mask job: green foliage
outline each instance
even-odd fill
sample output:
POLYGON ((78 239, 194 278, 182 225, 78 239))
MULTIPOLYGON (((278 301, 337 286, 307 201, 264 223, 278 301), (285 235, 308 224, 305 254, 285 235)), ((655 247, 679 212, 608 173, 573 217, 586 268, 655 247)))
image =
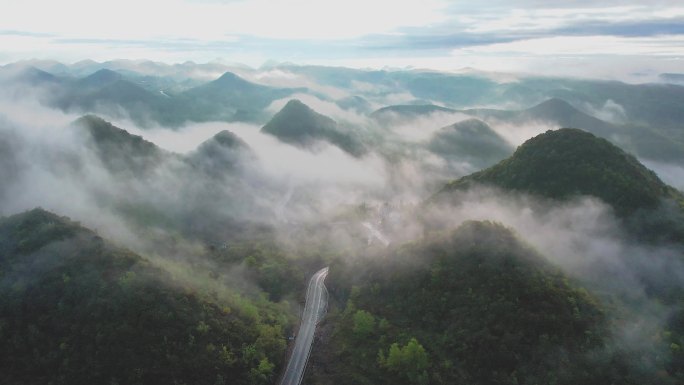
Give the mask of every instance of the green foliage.
POLYGON ((386 359, 381 350, 378 361, 381 366, 386 368, 399 377, 413 384, 428 384, 428 379, 427 370, 429 367, 428 356, 424 348, 414 337, 404 346, 400 347, 396 342, 390 346, 386 359))
POLYGON ((608 324, 599 302, 523 244, 506 227, 488 222, 467 222, 455 231, 392 250, 383 258, 361 261, 332 269, 328 284, 331 292, 346 293, 350 299, 335 328, 330 348, 334 353, 333 382, 346 383, 344 374, 355 373, 354 382, 380 384, 409 383, 451 384, 458 383, 481 384, 552 383, 558 384, 595 383, 633 383, 628 370, 621 372, 612 368, 626 368, 621 359, 606 350, 608 324), (375 331, 368 338, 358 339, 355 330, 357 314, 371 309, 377 320, 375 331))
POLYGON ((375 331, 375 320, 374 316, 370 313, 364 310, 359 310, 354 313, 353 320, 354 325, 353 327, 353 331, 356 336, 360 338, 364 338, 367 337, 375 331))
POLYGON ((492 165, 510 155, 513 151, 510 145, 485 123, 476 119, 469 119, 443 128, 437 132, 435 136, 429 141, 429 149, 449 160, 453 159, 458 162, 467 162, 479 168, 487 167, 492 165))
POLYGON ((273 135, 286 142, 301 146, 308 146, 317 140, 327 141, 355 156, 361 156, 365 151, 363 145, 351 132, 347 132, 333 120, 316 112, 298 100, 294 99, 289 101, 284 108, 280 111, 262 128, 262 132, 273 135))
POLYGON ((0 220, 0 377, 2 384, 147 384, 151 383, 188 384, 238 384, 268 383, 285 357, 285 340, 283 330, 289 326, 280 309, 269 302, 240 295, 216 296, 198 289, 153 266, 141 257, 110 245, 95 234, 66 219, 41 210, 32 211, 0 220))
POLYGON ((265 358, 260 361, 258 367, 250 369, 250 383, 257 385, 266 384, 270 384, 273 378, 275 366, 266 358, 265 358))
POLYGON ((654 173, 643 166, 632 156, 626 153, 606 140, 577 129, 561 129, 556 131, 548 131, 529 140, 519 147, 511 157, 490 168, 463 178, 446 186, 445 191, 467 187, 474 183, 491 184, 505 189, 523 191, 555 199, 564 199, 579 195, 589 195, 597 197, 609 204, 621 215, 631 214, 637 210, 657 207, 661 199, 671 197, 674 190, 662 182, 654 173))

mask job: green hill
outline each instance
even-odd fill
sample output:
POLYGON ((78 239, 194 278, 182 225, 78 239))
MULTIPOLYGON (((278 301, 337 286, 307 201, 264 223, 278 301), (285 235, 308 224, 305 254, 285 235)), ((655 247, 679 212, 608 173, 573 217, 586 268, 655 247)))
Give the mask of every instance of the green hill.
POLYGON ((654 172, 650 171, 634 158, 606 140, 581 130, 567 128, 554 131, 548 131, 529 140, 519 147, 511 157, 487 169, 449 183, 442 192, 467 187, 475 183, 493 185, 506 189, 531 193, 554 199, 564 199, 580 195, 589 195, 597 197, 612 206, 619 215, 625 216, 641 209, 652 209, 658 206, 661 200, 681 196, 678 192, 661 181, 654 172))
POLYGON ((77 129, 81 129, 88 133, 91 140, 89 144, 95 153, 109 170, 114 172, 139 175, 148 171, 174 155, 161 149, 154 144, 111 124, 103 119, 93 115, 86 115, 76 120, 73 124, 77 129))
POLYGON ((247 299, 235 293, 227 297, 198 290, 186 280, 179 280, 129 251, 113 246, 79 224, 40 209, 0 219, 0 361, 0 383, 9 385, 44 384, 261 384, 272 383, 285 355, 284 329, 287 325, 283 310, 262 299, 247 299))
POLYGON ((431 151, 442 156, 447 159, 452 159, 461 162, 467 162, 473 165, 479 169, 490 166, 510 155, 513 150, 510 145, 485 123, 476 119, 468 119, 440 129, 430 141, 428 145, 431 151))
POLYGON ((335 325, 330 341, 321 346, 322 358, 314 360, 314 366, 324 368, 315 372, 321 383, 350 384, 577 384, 636 383, 619 357, 601 356, 610 338, 604 312, 597 300, 565 276, 503 226, 487 222, 468 222, 453 232, 421 240, 390 251, 383 257, 364 259, 342 266, 331 267, 328 285, 330 292, 347 307, 330 320, 335 325))
POLYGON ((188 161, 196 168, 202 169, 213 177, 226 177, 234 170, 245 160, 255 156, 248 145, 241 139, 233 133, 227 130, 223 130, 201 144, 197 149, 187 156, 188 161))
POLYGON ((274 136, 284 142, 301 147, 310 147, 317 141, 326 141, 355 156, 361 156, 365 151, 364 147, 352 133, 339 126, 333 119, 318 113, 300 101, 293 99, 288 102, 260 131, 274 136))

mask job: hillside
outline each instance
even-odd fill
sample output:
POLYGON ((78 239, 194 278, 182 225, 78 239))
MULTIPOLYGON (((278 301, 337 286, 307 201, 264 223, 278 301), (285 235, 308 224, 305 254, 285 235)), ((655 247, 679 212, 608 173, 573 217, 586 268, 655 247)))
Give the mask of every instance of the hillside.
POLYGON ((293 99, 288 102, 260 131, 274 136, 284 142, 301 147, 311 147, 318 141, 326 141, 355 156, 359 156, 365 152, 363 145, 351 133, 347 131, 330 118, 315 111, 300 101, 293 99))
POLYGON ((510 145, 485 123, 476 119, 468 119, 440 129, 429 142, 428 146, 431 151, 447 159, 470 163, 478 169, 490 166, 510 155, 513 151, 510 145))
POLYGON ((617 145, 645 158, 664 161, 681 161, 684 157, 684 136, 679 132, 675 133, 662 129, 658 126, 643 125, 637 121, 620 124, 612 123, 599 119, 576 108, 561 98, 554 97, 527 109, 519 110, 473 109, 462 112, 480 118, 491 124, 496 123, 504 123, 516 126, 522 126, 532 124, 550 124, 552 129, 565 128, 578 128, 607 139, 617 145))
POLYGON ((511 157, 487 169, 465 177, 450 183, 444 188, 443 192, 467 187, 475 183, 492 185, 511 190, 527 192, 554 199, 565 199, 580 195, 596 196, 612 206, 619 215, 625 216, 641 209, 652 209, 658 207, 660 200, 680 196, 677 192, 659 179, 656 174, 646 168, 634 158, 606 140, 581 130, 566 128, 554 131, 548 131, 529 140, 519 147, 511 157))
POLYGON ((0 306, 0 381, 4 384, 148 384, 152 383, 221 384, 259 384, 272 382, 285 355, 284 329, 288 326, 282 309, 262 299, 249 299, 234 293, 229 296, 206 293, 195 288, 190 281, 179 280, 131 252, 114 246, 79 224, 40 209, 0 219, 0 306))
POLYGON ((91 139, 89 145, 94 152, 108 169, 113 172, 136 175, 147 172, 165 160, 172 158, 173 154, 167 152, 139 136, 131 134, 125 130, 117 127, 99 117, 92 115, 87 115, 76 120, 73 124, 76 129, 85 130, 91 139))
POLYGON ((508 228, 488 222, 468 222, 450 233, 421 240, 387 252, 384 258, 366 259, 332 268, 328 286, 332 294, 347 307, 331 319, 332 337, 320 346, 324 358, 314 360, 319 383, 352 384, 520 384, 635 383, 618 357, 593 360, 592 355, 603 350, 610 339, 602 306, 594 298, 519 240, 508 228))
POLYGON ((244 160, 256 158, 253 152, 245 142, 233 133, 227 130, 223 130, 204 142, 194 151, 189 154, 186 158, 191 165, 197 169, 202 169, 213 177, 218 178, 227 177, 242 164, 244 160))
POLYGON ((230 72, 227 72, 217 79, 186 91, 178 95, 172 102, 173 106, 184 114, 186 120, 201 121, 265 121, 264 109, 274 101, 288 96, 296 92, 305 92, 303 88, 295 89, 270 87, 249 82, 230 72))

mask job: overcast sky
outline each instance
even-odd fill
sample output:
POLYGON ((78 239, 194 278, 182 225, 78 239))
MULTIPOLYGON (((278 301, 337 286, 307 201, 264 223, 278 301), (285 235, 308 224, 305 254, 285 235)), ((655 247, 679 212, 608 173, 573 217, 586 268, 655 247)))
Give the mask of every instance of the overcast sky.
POLYGON ((73 62, 84 59, 105 60, 118 58, 147 59, 170 62, 223 60, 257 66, 268 60, 367 67, 420 67, 449 70, 470 67, 492 71, 540 72, 590 76, 634 75, 664 72, 684 72, 684 0, 657 1, 570 0, 560 1, 523 0, 493 1, 396 0, 73 0, 0 0, 0 63, 32 58, 73 62))

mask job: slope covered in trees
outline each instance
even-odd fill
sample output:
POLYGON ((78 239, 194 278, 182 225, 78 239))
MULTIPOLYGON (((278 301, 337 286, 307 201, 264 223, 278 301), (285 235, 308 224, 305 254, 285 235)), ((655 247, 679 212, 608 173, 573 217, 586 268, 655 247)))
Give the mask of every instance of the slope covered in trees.
POLYGON ((645 167, 634 158, 606 140, 581 130, 566 128, 541 134, 527 141, 517 149, 511 157, 487 169, 449 183, 442 192, 465 188, 476 183, 493 185, 506 189, 526 192, 554 199, 563 199, 579 195, 591 195, 599 198, 613 207, 619 215, 628 215, 640 209, 651 209, 657 207, 663 199, 682 197, 678 192, 661 181, 656 174, 645 167))
POLYGON ((292 99, 262 128, 262 132, 272 135, 287 143, 302 147, 310 147, 317 141, 326 141, 357 157, 365 152, 363 145, 352 133, 347 131, 330 118, 316 112, 299 100, 292 99))
POLYGON ((134 253, 113 246, 79 224, 40 209, 0 219, 0 377, 2 384, 147 384, 154 383, 197 384, 271 384, 284 358, 285 347, 284 330, 290 326, 288 312, 280 306, 262 299, 242 297, 237 293, 218 295, 200 290, 186 281, 177 279, 134 253))
POLYGON ((321 383, 350 384, 451 384, 458 383, 481 384, 505 384, 534 383, 575 384, 638 383, 642 380, 653 380, 654 374, 632 373, 625 362, 607 350, 610 335, 604 308, 596 299, 523 243, 507 227, 487 222, 467 222, 455 231, 435 236, 391 250, 382 258, 332 267, 328 285, 332 296, 346 303, 345 309, 331 319, 333 331, 330 341, 320 347, 325 358, 315 363, 323 368, 317 372, 321 383))

